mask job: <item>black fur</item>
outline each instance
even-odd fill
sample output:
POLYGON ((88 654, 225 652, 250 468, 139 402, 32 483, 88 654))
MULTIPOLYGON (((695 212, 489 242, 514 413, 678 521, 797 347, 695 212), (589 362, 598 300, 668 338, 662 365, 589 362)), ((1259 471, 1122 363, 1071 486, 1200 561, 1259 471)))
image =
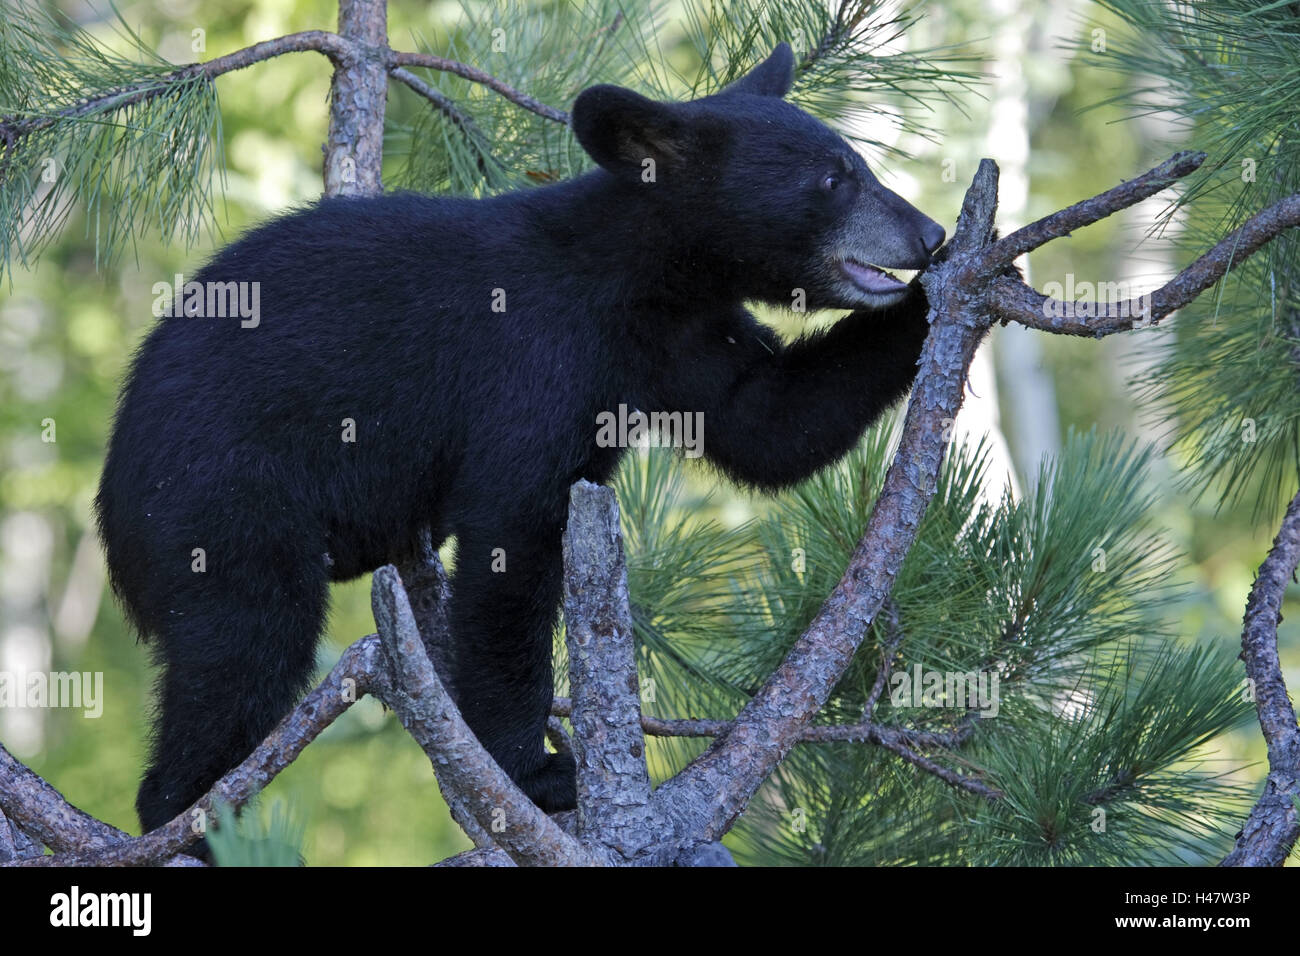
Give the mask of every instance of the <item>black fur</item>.
POLYGON ((345 580, 416 553, 420 528, 458 542, 451 611, 456 692, 464 717, 493 756, 545 811, 574 805, 573 761, 544 752, 543 728, 552 694, 551 637, 561 590, 560 539, 572 482, 609 480, 621 451, 596 446, 597 413, 619 407, 703 413, 705 457, 743 484, 773 490, 804 478, 842 456, 880 413, 908 390, 927 325, 921 288, 882 293, 852 286, 836 264, 845 256, 884 267, 921 268, 942 240, 942 229, 882 187, 835 133, 780 98, 790 87, 792 59, 785 46, 730 90, 689 104, 658 104, 610 86, 588 90, 574 106, 574 132, 603 168, 571 181, 482 200, 397 195, 324 201, 261 226, 219 253, 195 279, 260 283, 261 324, 244 329, 237 318, 164 317, 139 349, 122 395, 96 505, 114 588, 162 667, 157 731, 137 805, 145 830, 167 822, 248 754, 292 705, 311 677, 331 580, 345 580), (809 307, 862 308, 830 329, 787 346, 743 309, 745 298, 788 305, 802 288, 809 307), (196 547, 206 553, 206 571, 191 570, 196 547), (343 442, 344 419, 355 420, 355 442, 343 442), (646 158, 656 161, 654 182, 642 181, 646 158), (504 290, 506 312, 492 311, 497 289, 504 290), (497 548, 504 550, 506 571, 491 567, 497 548))

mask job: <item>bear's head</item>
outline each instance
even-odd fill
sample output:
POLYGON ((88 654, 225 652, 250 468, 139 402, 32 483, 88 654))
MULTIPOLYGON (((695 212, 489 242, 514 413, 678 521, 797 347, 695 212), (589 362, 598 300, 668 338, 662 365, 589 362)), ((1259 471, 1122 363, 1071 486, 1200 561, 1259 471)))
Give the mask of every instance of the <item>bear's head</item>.
POLYGON ((587 88, 573 105, 572 126, 579 143, 604 170, 661 204, 663 215, 693 264, 731 278, 743 296, 789 306, 803 289, 807 308, 884 308, 904 298, 908 285, 886 270, 924 268, 944 240, 945 229, 881 184, 847 142, 825 124, 783 99, 794 81, 794 56, 788 44, 780 44, 766 61, 718 93, 686 103, 658 102, 616 85, 587 88))

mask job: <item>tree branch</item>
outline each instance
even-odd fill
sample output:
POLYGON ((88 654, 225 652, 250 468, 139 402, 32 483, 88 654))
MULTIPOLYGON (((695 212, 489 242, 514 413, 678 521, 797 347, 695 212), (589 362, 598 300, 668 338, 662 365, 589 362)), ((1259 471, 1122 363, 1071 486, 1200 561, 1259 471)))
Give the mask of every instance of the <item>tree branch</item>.
POLYGON ((202 77, 211 80, 221 75, 291 52, 315 51, 327 56, 335 65, 346 60, 353 50, 350 42, 335 34, 324 31, 304 31, 265 41, 200 64, 191 64, 165 74, 153 76, 125 86, 100 92, 62 109, 44 115, 23 117, 6 116, 0 119, 0 138, 8 148, 13 148, 22 137, 49 127, 64 119, 74 119, 110 110, 121 109, 165 94, 170 87, 202 77))
POLYGON ((881 649, 881 659, 873 685, 864 704, 861 719, 862 723, 870 723, 874 715, 874 711, 883 692, 896 656, 897 650, 904 636, 896 604, 892 599, 887 599, 883 606, 889 623, 887 639, 881 649))
MULTIPOLYGON (((992 799, 1001 796, 1000 791, 982 784, 972 777, 959 774, 917 754, 916 750, 954 750, 967 741, 974 727, 969 723, 959 730, 947 735, 901 727, 891 727, 864 720, 857 723, 805 726, 795 741, 800 744, 841 742, 877 745, 887 749, 948 783, 992 799)), ((642 730, 647 734, 658 737, 716 738, 725 734, 734 721, 721 719, 665 719, 642 715, 640 721, 642 730)), ((555 698, 552 713, 557 716, 570 716, 573 705, 569 698, 555 698)))
POLYGON ((384 697, 400 717, 402 724, 428 754, 443 785, 457 794, 477 823, 517 864, 546 866, 569 865, 599 865, 605 862, 572 838, 524 795, 490 756, 469 729, 431 665, 400 579, 392 565, 375 571, 372 589, 372 606, 381 641, 388 656, 393 680, 384 697))
POLYGON ((655 841, 657 829, 649 811, 650 787, 642 730, 632 623, 616 496, 613 489, 580 480, 570 488, 569 520, 563 535, 565 625, 573 699, 574 754, 577 764, 578 832, 581 837, 597 840, 631 859, 655 841))
POLYGON ((819 41, 798 64, 798 73, 804 73, 842 44, 851 39, 854 32, 875 6, 874 0, 842 0, 836 10, 833 20, 819 41))
POLYGON ((20 764, 21 771, 4 763, 13 759, 6 753, 0 753, 0 802, 10 816, 24 823, 26 830, 56 852, 54 856, 37 858, 33 863, 56 865, 122 866, 147 865, 172 857, 202 835, 218 801, 235 808, 241 807, 298 757, 304 748, 365 693, 379 691, 388 682, 378 638, 373 634, 350 645, 325 679, 291 712, 249 757, 219 780, 205 796, 164 826, 135 839, 74 809, 51 787, 20 764), (44 789, 21 785, 24 773, 36 779, 44 789))
POLYGON ((345 195, 369 196, 382 193, 382 161, 387 89, 387 0, 339 0, 339 32, 350 44, 349 54, 336 63, 331 77, 329 123, 323 166, 324 192, 326 196, 345 195))
MULTIPOLYGON (((449 582, 426 529, 420 535, 420 553, 415 559, 399 566, 398 573, 409 602, 425 650, 436 675, 452 674, 450 628, 447 612, 450 589, 449 582)), ((434 775, 441 793, 454 820, 478 848, 494 845, 491 835, 480 826, 457 793, 445 785, 442 775, 434 775)), ((448 691, 452 690, 446 679, 439 676, 448 691)))
POLYGON ((1283 596, 1300 563, 1300 492, 1292 499, 1269 554, 1261 566, 1248 598, 1244 617, 1241 655, 1253 687, 1259 721, 1268 749, 1269 772, 1262 793, 1237 838, 1234 848, 1221 863, 1226 866, 1282 866, 1300 837, 1300 813, 1295 802, 1300 794, 1300 728, 1282 674, 1277 642, 1283 596))
MULTIPOLYGON (((994 280, 995 295, 990 299, 996 316, 1001 322, 1015 321, 1032 328, 1060 334, 1099 337, 1156 323, 1187 304, 1285 230, 1300 225, 1300 194, 1283 199, 1255 214, 1163 286, 1149 294, 1116 303, 1066 302, 1041 294, 1018 279, 1003 274, 994 280)), ((1008 265, 1016 257, 1139 202, 1197 168, 1205 157, 1200 153, 1179 153, 1144 175, 1031 224, 992 244, 979 268, 1008 265)))
POLYGON ((422 67, 452 74, 487 87, 511 102, 550 121, 568 125, 570 118, 568 113, 549 106, 522 92, 517 90, 483 70, 457 61, 431 54, 407 52, 391 52, 388 62, 390 71, 393 67, 410 66, 422 67))
POLYGON ((972 262, 971 268, 996 274, 1020 256, 1036 249, 1054 239, 1070 235, 1073 231, 1095 223, 1152 196, 1193 172, 1205 161, 1206 153, 1181 151, 1145 173, 1104 192, 1035 221, 994 242, 972 262))
POLYGON ((0 743, 0 809, 8 818, 9 826, 17 827, 56 852, 64 851, 73 852, 83 847, 105 847, 129 838, 127 834, 94 818, 68 803, 57 790, 15 758, 0 743))
POLYGON ((389 70, 389 75, 401 82, 430 102, 437 111, 461 133, 475 154, 476 165, 480 173, 485 173, 489 164, 500 166, 499 161, 491 154, 485 137, 474 122, 472 117, 459 108, 453 100, 414 74, 401 67, 394 67, 389 70))
MULTIPOLYGON (((172 87, 201 78, 211 79, 287 53, 313 51, 327 56, 336 69, 331 88, 331 146, 326 151, 325 194, 373 194, 383 189, 377 177, 376 143, 382 144, 382 109, 373 108, 385 100, 377 77, 386 72, 427 98, 440 112, 470 136, 474 129, 471 119, 441 93, 401 67, 410 65, 448 72, 492 89, 509 101, 551 121, 568 125, 569 115, 519 91, 481 69, 433 54, 394 52, 388 47, 386 37, 386 9, 383 0, 345 0, 340 6, 340 32, 304 31, 264 41, 202 63, 192 64, 93 95, 71 105, 40 116, 0 116, 0 146, 5 154, 13 151, 24 137, 67 119, 75 119, 129 107, 166 94, 172 87), (354 130, 338 124, 347 118, 344 106, 360 97, 363 101, 355 114, 365 127, 354 130), (381 127, 376 135, 373 119, 378 114, 381 127), (351 158, 356 168, 347 167, 346 159, 351 158)), ((482 164, 492 160, 481 142, 474 140, 482 164)))

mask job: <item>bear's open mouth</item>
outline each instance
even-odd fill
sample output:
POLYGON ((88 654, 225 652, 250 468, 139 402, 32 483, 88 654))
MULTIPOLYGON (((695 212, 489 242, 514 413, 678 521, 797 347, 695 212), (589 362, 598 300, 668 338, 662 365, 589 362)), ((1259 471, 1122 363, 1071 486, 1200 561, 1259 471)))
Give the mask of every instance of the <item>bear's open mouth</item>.
POLYGON ((897 292, 906 288, 907 284, 893 275, 875 266, 850 258, 845 258, 839 262, 840 271, 853 285, 865 292, 876 294, 884 294, 897 292))

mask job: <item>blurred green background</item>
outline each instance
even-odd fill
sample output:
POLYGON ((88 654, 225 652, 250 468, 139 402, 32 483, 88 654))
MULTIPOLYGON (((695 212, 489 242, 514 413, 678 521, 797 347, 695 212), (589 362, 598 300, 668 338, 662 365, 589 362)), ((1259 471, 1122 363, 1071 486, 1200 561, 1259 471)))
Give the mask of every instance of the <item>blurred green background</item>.
MULTIPOLYGON (((191 249, 146 238, 108 264, 97 264, 93 234, 80 210, 72 209, 64 233, 29 272, 19 268, 0 290, 0 669, 103 671, 106 691, 102 718, 86 719, 78 711, 0 709, 0 740, 80 808, 135 833, 133 798, 142 766, 151 681, 149 664, 107 592, 89 514, 117 390, 134 348, 151 324, 152 283, 193 269, 209 252, 256 222, 318 196, 330 69, 320 55, 296 53, 218 79, 225 183, 215 210, 220 232, 191 249), (44 420, 57 422, 57 442, 41 441, 44 420)), ((1121 81, 1083 56, 1115 21, 1091 0, 1045 2, 947 0, 926 5, 922 25, 895 45, 958 44, 978 58, 986 80, 950 106, 884 98, 871 136, 908 155, 869 155, 883 181, 950 228, 980 156, 993 156, 1003 169, 1001 229, 1008 229, 1132 177, 1177 148, 1180 133, 1157 115, 1133 121, 1116 105, 1085 110, 1106 98, 1121 81), (893 111, 931 129, 931 138, 899 132, 886 120, 893 111)), ((267 800, 288 799, 307 816, 305 855, 310 864, 426 864, 470 845, 447 816, 426 757, 378 704, 366 699, 328 731, 268 789, 267 800)), ((995 428, 1005 440, 1004 472, 1022 483, 1069 426, 1116 428, 1161 445, 1164 431, 1127 380, 1152 362, 1155 335, 1140 331, 1094 343, 998 328, 984 349, 992 363, 973 381, 961 422, 973 433, 995 428)), ((1155 522, 1182 553, 1177 630, 1187 642, 1237 644, 1244 600, 1282 512, 1253 513, 1252 502, 1219 508, 1216 494, 1195 498, 1179 484, 1179 453, 1168 452, 1155 522)), ((210 58, 287 32, 335 28, 337 8, 322 0, 148 0, 119 4, 123 19, 175 64, 210 58), (190 52, 195 28, 204 30, 205 51, 190 52)), ((1147 204, 1038 251, 1030 261, 1031 282, 1124 278, 1151 284, 1174 269, 1169 251, 1143 235, 1159 205, 1147 204)), ((389 7, 390 43, 411 50, 417 33, 434 47, 468 19, 494 16, 491 5, 394 2, 389 7)), ((351 641, 371 631, 367 579, 335 588, 322 669, 351 641)), ((403 88, 390 85, 387 180, 407 161, 403 134, 427 105, 403 88)), ((1214 756, 1228 765, 1249 764, 1240 779, 1261 780, 1265 747, 1253 722, 1219 742, 1214 756)), ((1300 685, 1300 596, 1291 588, 1280 640, 1288 685, 1300 685)), ((764 504, 722 487, 706 506, 728 525, 750 518, 764 504)), ((107 10, 70 2, 59 6, 98 37, 117 45, 107 10)), ((669 30, 659 38, 668 60, 686 71, 695 52, 669 30)), ((705 470, 687 468, 699 491, 713 484, 705 470)), ((788 317, 775 320, 788 333, 799 327, 788 317)))

